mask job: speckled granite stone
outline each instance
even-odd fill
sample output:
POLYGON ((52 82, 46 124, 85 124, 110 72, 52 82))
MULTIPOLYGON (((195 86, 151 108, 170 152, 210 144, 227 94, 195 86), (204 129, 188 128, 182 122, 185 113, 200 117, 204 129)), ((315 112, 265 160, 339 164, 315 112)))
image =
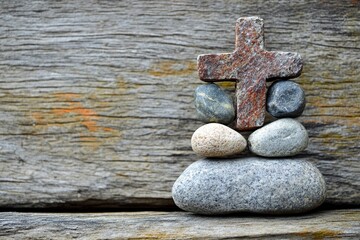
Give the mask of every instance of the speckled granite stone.
POLYGON ((284 118, 273 122, 255 131, 249 136, 248 141, 250 151, 258 155, 266 157, 277 157, 292 156, 297 154, 304 150, 307 147, 309 139, 308 134, 306 130, 302 124, 295 120, 290 118, 284 118))
POLYGON ((205 125, 204 125, 197 129, 192 136, 191 141, 191 145, 194 152, 202 156, 207 157, 223 157, 237 154, 241 152, 246 148, 247 144, 246 140, 241 134, 230 128, 224 125, 216 123, 210 123, 205 125))
POLYGON ((305 94, 303 90, 300 85, 292 81, 288 80, 278 81, 273 83, 269 88, 267 92, 266 108, 269 113, 273 116, 277 118, 292 117, 297 117, 301 115, 305 107, 306 102, 305 99, 305 94))
POLYGON ((321 205, 325 198, 326 192, 325 182, 321 174, 315 166, 311 163, 303 160, 291 159, 268 159, 255 157, 224 160, 216 160, 206 159, 200 160, 190 165, 175 182, 172 189, 172 196, 177 206, 184 210, 201 214, 225 214, 243 212, 247 212, 271 214, 282 214, 306 212, 321 205))
POLYGON ((230 123, 234 120, 235 116, 235 110, 234 106, 233 101, 229 95, 216 84, 206 84, 197 87, 195 91, 195 106, 200 120, 207 123, 212 122, 226 124, 230 123))

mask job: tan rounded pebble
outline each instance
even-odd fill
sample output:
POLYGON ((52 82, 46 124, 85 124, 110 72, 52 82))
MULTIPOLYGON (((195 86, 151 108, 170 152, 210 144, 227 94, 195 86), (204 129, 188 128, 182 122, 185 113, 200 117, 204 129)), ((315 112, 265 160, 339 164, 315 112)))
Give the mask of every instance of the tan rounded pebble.
POLYGON ((191 145, 194 152, 202 156, 209 157, 221 157, 233 155, 237 154, 241 152, 246 148, 247 144, 246 140, 241 134, 230 128, 224 125, 216 123, 211 123, 203 126, 197 129, 194 133, 191 139, 191 145))

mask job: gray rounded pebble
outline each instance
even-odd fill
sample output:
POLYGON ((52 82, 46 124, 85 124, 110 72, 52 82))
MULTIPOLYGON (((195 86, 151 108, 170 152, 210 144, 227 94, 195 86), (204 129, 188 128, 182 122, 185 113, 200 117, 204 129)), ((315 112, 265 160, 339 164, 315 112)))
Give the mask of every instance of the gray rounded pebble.
POLYGON ((320 206, 325 199, 326 195, 326 188, 324 179, 318 169, 311 163, 305 160, 289 159, 267 159, 256 157, 245 158, 222 160, 214 160, 206 159, 200 160, 190 165, 175 182, 172 189, 172 196, 177 206, 186 211, 201 214, 224 214, 246 212, 272 214, 284 214, 305 212, 320 206))
POLYGON ((305 128, 302 124, 295 120, 290 118, 284 118, 273 122, 255 131, 249 136, 248 141, 249 150, 258 155, 266 157, 279 157, 292 156, 297 154, 304 150, 307 147, 309 139, 308 134, 305 128))
POLYGON ((305 94, 303 90, 300 85, 292 81, 288 80, 280 80, 282 81, 277 81, 272 84, 269 88, 267 92, 267 96, 266 105, 267 111, 273 116, 277 118, 291 117, 295 118, 301 115, 305 107, 306 102, 305 99, 305 94))
POLYGON ((197 87, 195 91, 195 106, 200 120, 207 123, 213 122, 216 123, 229 124, 234 120, 235 116, 235 110, 232 98, 223 90, 217 85, 212 83, 203 85, 197 87))

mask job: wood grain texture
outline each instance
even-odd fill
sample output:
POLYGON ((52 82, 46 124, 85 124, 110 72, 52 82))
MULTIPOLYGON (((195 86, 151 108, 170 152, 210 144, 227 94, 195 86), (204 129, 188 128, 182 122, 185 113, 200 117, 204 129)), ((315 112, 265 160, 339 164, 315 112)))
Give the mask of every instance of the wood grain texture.
MULTIPOLYGON (((190 149, 191 133, 203 124, 197 120, 193 103, 194 88, 200 84, 196 69, 196 55, 232 51, 234 47, 234 30, 236 18, 243 16, 258 15, 265 20, 265 49, 300 52, 304 60, 303 74, 296 81, 305 89, 308 103, 303 116, 299 119, 309 131, 311 140, 308 148, 300 157, 314 162, 325 176, 328 188, 327 203, 360 205, 360 165, 359 161, 360 141, 359 133, 360 129, 360 18, 358 1, 283 1, 198 1, 31 1, 0 1, 0 208, 13 208, 73 207, 91 209, 108 207, 129 208, 173 206, 170 190, 174 181, 187 166, 198 158, 190 149)), ((227 89, 234 88, 233 83, 220 83, 227 89)))
POLYGON ((236 239, 245 238, 270 239, 358 239, 360 235, 360 209, 350 209, 348 210, 337 210, 313 213, 309 215, 282 217, 234 216, 224 218, 199 216, 181 212, 160 212, 106 213, 81 214, 37 213, 25 213, 5 212, 0 215, 0 239, 118 239, 236 239))

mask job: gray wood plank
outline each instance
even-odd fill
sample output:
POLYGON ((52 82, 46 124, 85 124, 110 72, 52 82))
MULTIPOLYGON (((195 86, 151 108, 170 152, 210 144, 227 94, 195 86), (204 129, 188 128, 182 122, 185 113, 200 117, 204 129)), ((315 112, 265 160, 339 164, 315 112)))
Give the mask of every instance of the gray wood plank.
POLYGON ((358 239, 360 235, 360 209, 349 209, 347 210, 337 210, 318 212, 309 215, 280 217, 246 216, 214 217, 205 217, 183 212, 152 212, 96 213, 27 213, 5 212, 0 215, 0 238, 5 239, 130 239, 230 239, 245 238, 268 239, 358 239))
MULTIPOLYGON (((241 16, 258 15, 265 19, 265 33, 267 50, 297 51, 303 56, 305 63, 303 74, 296 80, 306 91, 308 104, 303 116, 299 120, 307 127, 311 139, 309 147, 300 157, 314 162, 325 176, 328 187, 328 204, 360 204, 360 166, 359 162, 360 98, 359 68, 360 58, 360 26, 359 3, 355 1, 309 1, 305 2, 251 1, 116 1, 0 1, 0 207, 7 208, 78 207, 89 208, 115 207, 128 208, 173 206, 170 192, 173 182, 186 167, 198 158, 191 150, 190 139, 193 131, 203 124, 196 119, 192 96, 195 88, 200 84, 196 70, 196 58, 198 54, 228 52, 234 49, 234 21, 241 16)), ((232 89, 234 84, 222 83, 223 88, 232 89)))

